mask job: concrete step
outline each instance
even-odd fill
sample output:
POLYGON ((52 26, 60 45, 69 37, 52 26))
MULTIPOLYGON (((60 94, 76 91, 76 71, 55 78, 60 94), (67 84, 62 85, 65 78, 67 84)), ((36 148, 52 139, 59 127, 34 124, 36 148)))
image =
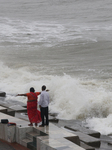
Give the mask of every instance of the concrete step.
POLYGON ((76 125, 82 126, 82 121, 78 120, 61 120, 61 118, 58 122, 57 126, 58 124, 58 128, 59 127, 69 126, 76 125))
POLYGON ((82 142, 80 142, 80 146, 86 150, 95 150, 95 148, 87 145, 88 144, 86 144, 82 142))
POLYGON ((28 148, 31 150, 37 150, 37 148, 33 142, 29 142, 27 145, 27 149, 28 148))
POLYGON ((36 137, 40 136, 40 134, 34 131, 33 131, 26 133, 26 135, 27 139, 31 139, 31 141, 27 143, 27 147, 32 150, 35 150, 37 146, 37 142, 36 137))
POLYGON ((44 132, 36 128, 33 128, 33 131, 39 135, 37 136, 46 136, 49 135, 44 132))
POLYGON ((0 106, 0 112, 5 113, 7 113, 7 108, 6 108, 2 106, 0 106))
POLYGON ((15 116, 15 111, 11 109, 8 108, 7 110, 7 114, 11 116, 15 116))
POLYGON ((33 131, 31 132, 26 133, 26 137, 33 140, 33 137, 36 137, 41 135, 33 131))
POLYGON ((100 132, 99 132, 85 128, 86 127, 81 127, 80 125, 76 124, 72 126, 67 125, 69 126, 65 126, 65 128, 66 128, 73 131, 78 131, 91 136, 98 138, 100 138, 100 132))
POLYGON ((100 140, 104 142, 110 143, 111 145, 112 141, 112 138, 108 136, 104 135, 101 135, 100 140))
POLYGON ((26 139, 22 139, 21 144, 26 147, 28 146, 26 145, 30 142, 32 142, 32 139, 24 138, 26 139))
POLYGON ((112 146, 111 145, 107 145, 109 144, 105 142, 101 142, 100 148, 95 148, 95 150, 112 150, 112 146))
MULTIPOLYGON (((50 136, 48 139, 44 139, 40 141, 42 142, 37 143, 37 149, 46 150, 85 150, 85 149, 81 147, 76 144, 73 143, 73 142, 66 140, 68 139, 62 138, 54 139, 52 138, 51 140, 50 136)), ((43 137, 38 137, 40 139, 43 137)))
POLYGON ((99 139, 95 138, 80 132, 72 132, 79 136, 80 141, 84 142, 85 143, 90 146, 96 147, 100 147, 101 142, 100 141, 99 139))

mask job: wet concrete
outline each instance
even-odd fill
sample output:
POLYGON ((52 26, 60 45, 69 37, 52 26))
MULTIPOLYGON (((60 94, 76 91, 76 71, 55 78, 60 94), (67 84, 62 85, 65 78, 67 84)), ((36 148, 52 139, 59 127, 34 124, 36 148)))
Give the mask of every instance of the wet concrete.
MULTIPOLYGON (((85 128, 84 123, 83 124, 82 120, 58 120, 56 117, 57 114, 50 114, 49 117, 49 121, 60 128, 62 128, 70 132, 74 132, 75 134, 79 136, 80 142, 80 146, 87 150, 112 150, 112 138, 108 136, 102 135, 98 132, 91 130, 87 128, 85 128), (96 140, 97 142, 100 141, 100 144, 96 145, 96 146, 93 144, 92 147, 90 146, 89 142, 86 142, 91 139, 92 138, 87 139, 86 138, 88 134, 90 137, 94 137, 97 138, 92 141, 94 142, 96 140), (80 136, 79 134, 80 132, 80 136)), ((0 97, 0 106, 2 106, 1 108, 1 112, 8 114, 8 112, 13 115, 19 119, 20 119, 24 120, 22 121, 19 120, 18 125, 23 124, 23 126, 24 126, 23 122, 25 121, 29 121, 28 118, 26 111, 26 105, 24 103, 10 100, 6 101, 5 102, 5 97, 0 97), (20 107, 15 107, 15 105, 17 105, 20 107), (6 109, 7 107, 7 111, 6 113, 6 109), (25 109, 25 113, 24 111, 25 109)), ((6 147, 7 145, 7 148, 4 147, 4 142, 3 141, 0 143, 1 147, 0 150, 10 150, 12 148, 12 150, 14 150, 14 147, 11 147, 11 145, 5 144, 6 147), (6 149, 3 149, 4 148, 6 149)), ((25 127, 27 123, 28 125, 28 122, 26 122, 25 125, 25 127)), ((52 137, 52 134, 51 135, 52 137)))

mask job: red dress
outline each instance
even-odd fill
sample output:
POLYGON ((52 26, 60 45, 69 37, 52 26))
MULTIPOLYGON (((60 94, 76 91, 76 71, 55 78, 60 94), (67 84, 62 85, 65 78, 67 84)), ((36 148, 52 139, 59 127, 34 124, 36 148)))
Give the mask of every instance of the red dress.
POLYGON ((38 102, 37 103, 38 95, 40 95, 40 92, 35 92, 37 93, 29 92, 31 93, 26 93, 27 97, 28 97, 27 106, 27 111, 30 123, 40 123, 41 121, 41 114, 39 110, 37 110, 37 106, 38 102))

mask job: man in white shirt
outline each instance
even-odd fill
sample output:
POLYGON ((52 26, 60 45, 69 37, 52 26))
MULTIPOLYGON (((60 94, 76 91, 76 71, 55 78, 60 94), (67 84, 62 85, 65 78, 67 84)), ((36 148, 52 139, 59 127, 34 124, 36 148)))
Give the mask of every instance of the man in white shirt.
POLYGON ((48 111, 49 99, 49 95, 47 91, 46 93, 46 87, 44 84, 42 87, 42 91, 40 95, 39 105, 41 112, 42 124, 38 127, 44 127, 44 125, 47 125, 48 127, 49 123, 48 116, 48 111), (46 119, 46 124, 44 122, 44 116, 46 119))

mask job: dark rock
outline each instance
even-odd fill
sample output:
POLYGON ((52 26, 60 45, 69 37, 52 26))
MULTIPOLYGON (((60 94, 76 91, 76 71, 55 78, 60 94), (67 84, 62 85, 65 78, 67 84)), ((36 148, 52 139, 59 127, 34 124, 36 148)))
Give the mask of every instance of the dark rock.
POLYGON ((5 97, 6 95, 6 93, 1 91, 0 92, 0 97, 5 97))
POLYGON ((57 119, 54 117, 49 115, 49 122, 51 122, 58 123, 58 119, 57 119))
POLYGON ((56 117, 58 114, 59 113, 49 113, 50 116, 56 117))

